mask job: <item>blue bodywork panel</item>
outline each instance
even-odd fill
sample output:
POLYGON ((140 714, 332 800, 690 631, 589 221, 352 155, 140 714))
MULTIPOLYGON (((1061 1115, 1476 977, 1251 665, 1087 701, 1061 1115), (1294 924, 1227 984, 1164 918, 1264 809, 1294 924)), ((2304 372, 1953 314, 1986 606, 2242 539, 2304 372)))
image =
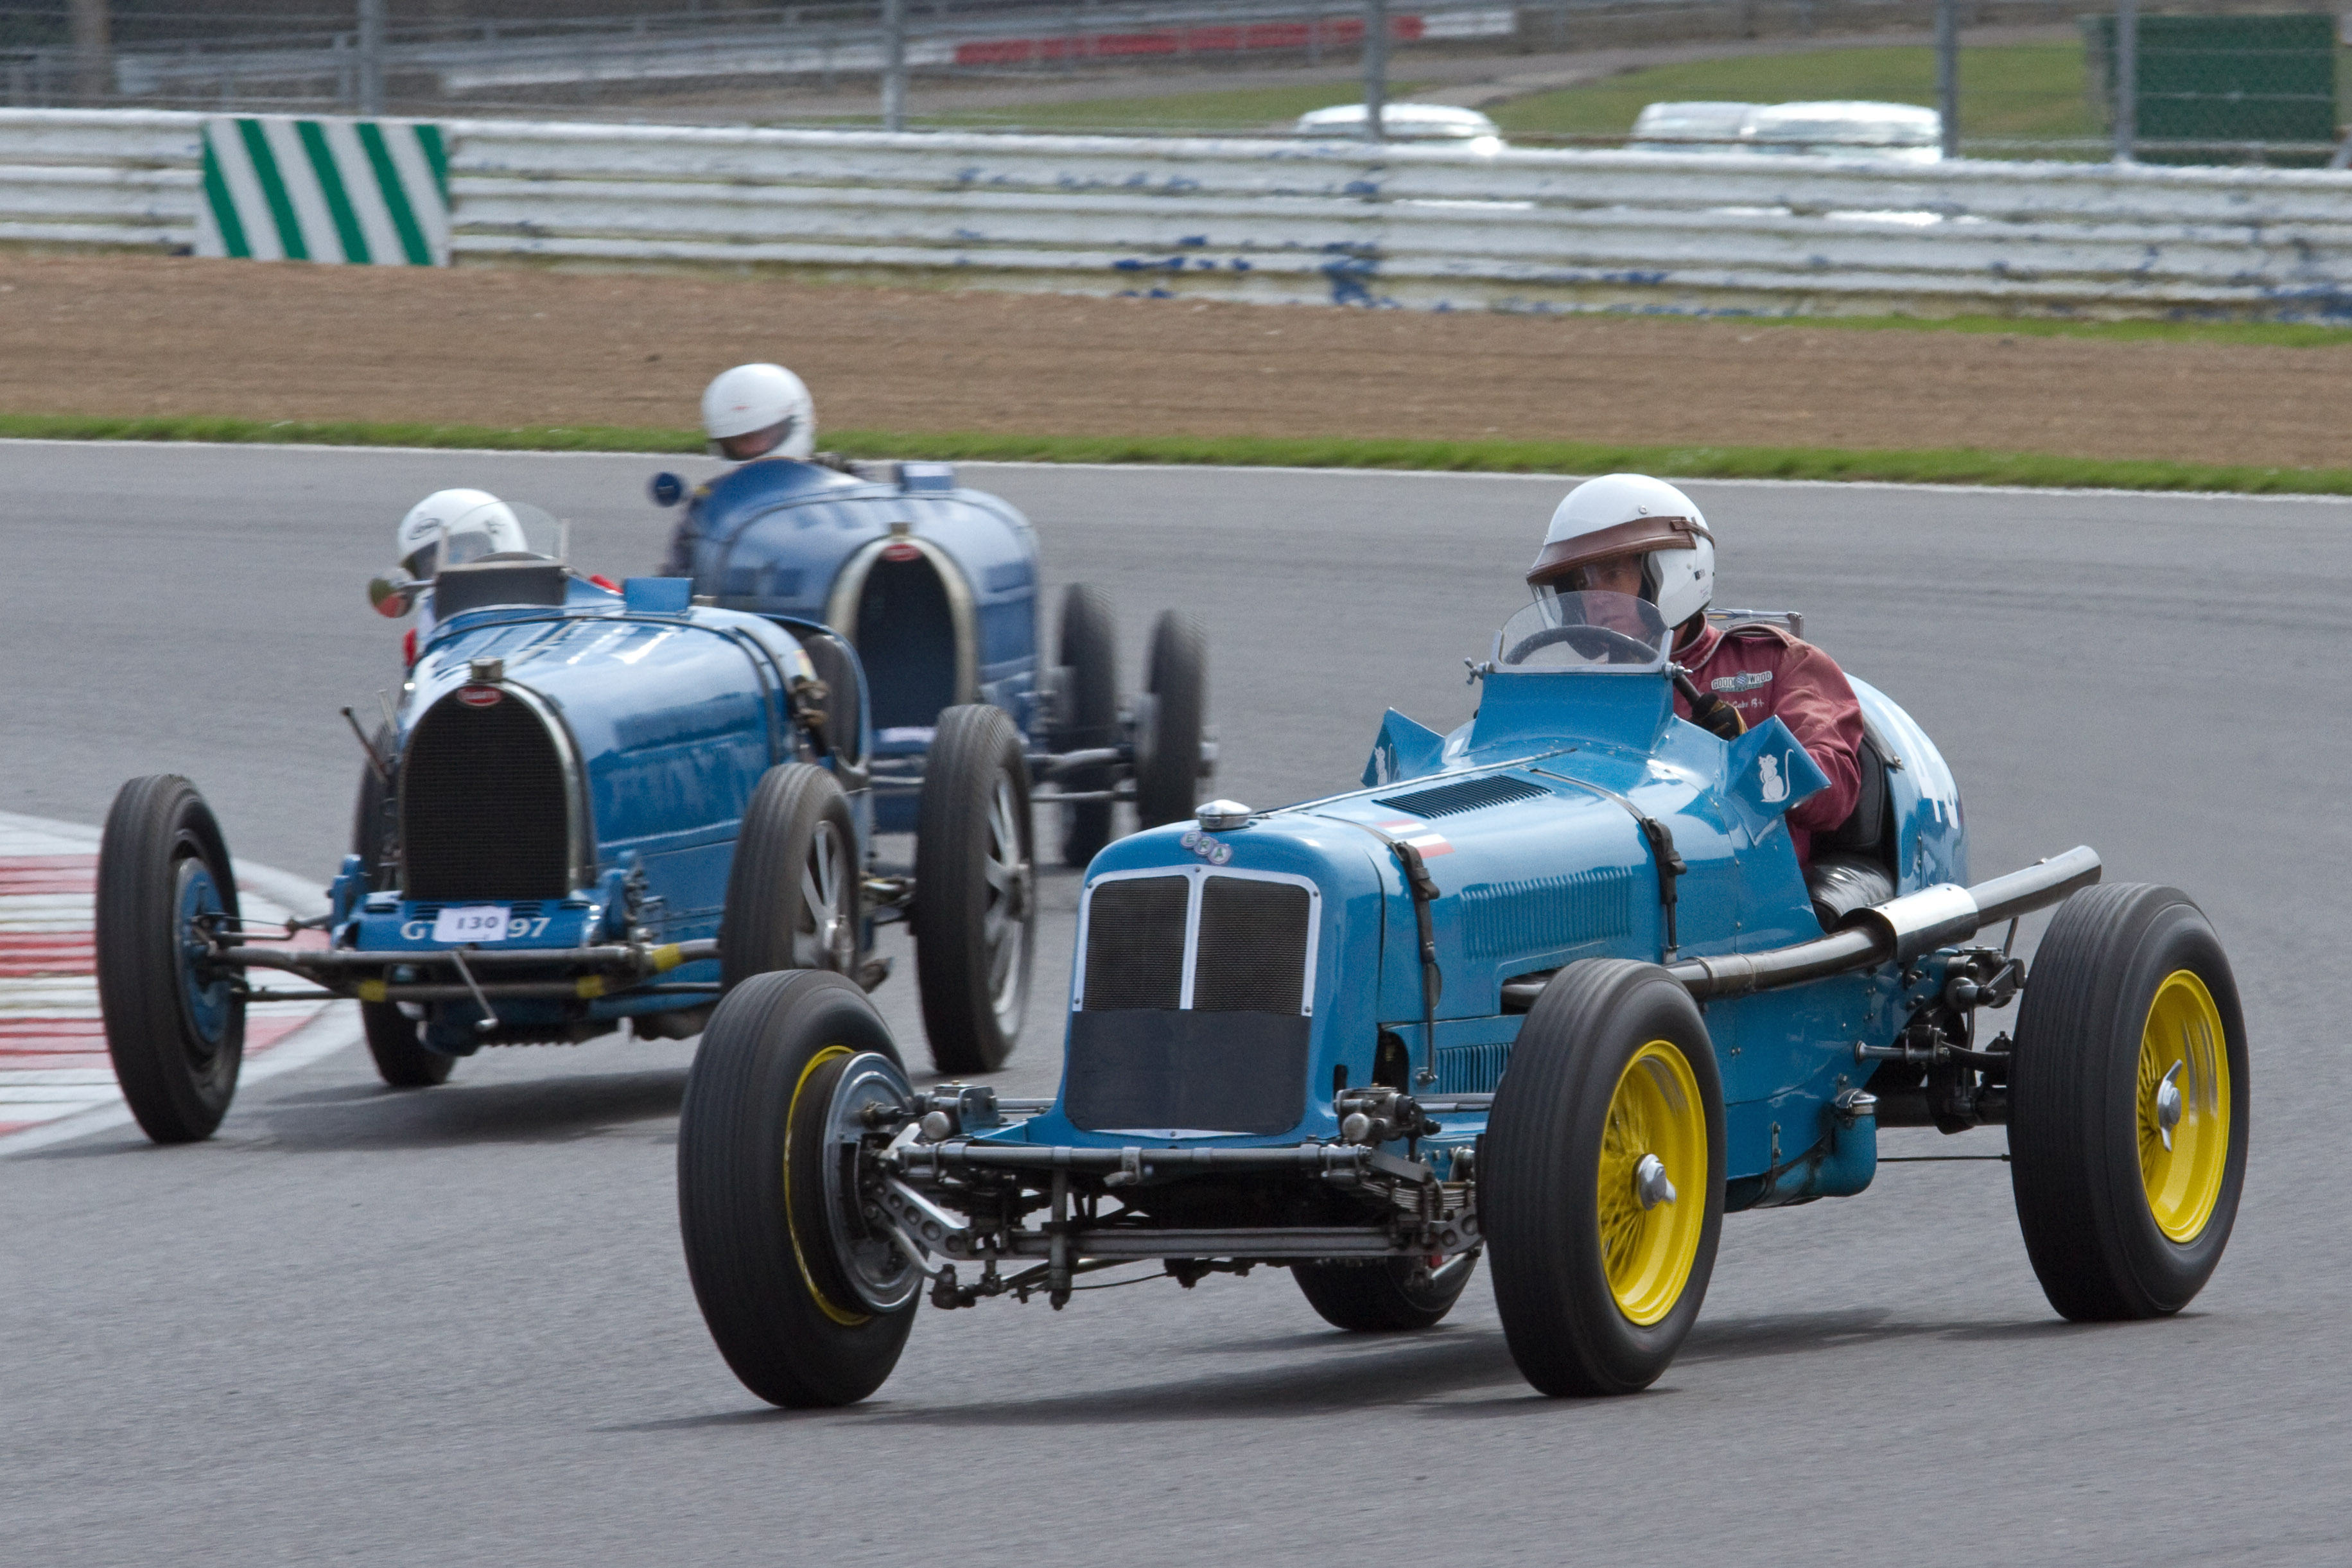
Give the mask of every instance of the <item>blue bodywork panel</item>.
POLYGON ((871 689, 879 831, 900 832, 913 828, 917 795, 891 784, 894 771, 918 775, 941 707, 981 701, 1003 709, 1025 736, 1038 731, 1037 545, 1034 529, 1015 509, 993 496, 956 487, 946 465, 903 465, 895 483, 861 479, 811 463, 774 458, 746 463, 695 491, 685 509, 674 566, 690 574, 697 592, 723 607, 806 619, 835 628, 858 648, 871 689))
MULTIPOLYGON (((1170 826, 1112 844, 1090 866, 1081 921, 1097 889, 1146 873, 1278 875, 1308 880, 1319 893, 1310 953, 1309 1043, 1298 1121, 1280 1132, 1247 1136, 1172 1128, 1169 1143, 1277 1143, 1336 1137, 1335 1089, 1374 1083, 1384 1040, 1419 1065, 1426 1047, 1415 909, 1389 837, 1414 845, 1439 889, 1431 911, 1444 987, 1434 1008, 1436 1095, 1495 1090, 1524 1016, 1502 1011, 1505 982, 1591 957, 1664 961, 1780 948, 1822 936, 1782 816, 1828 781, 1777 719, 1729 744, 1673 715, 1673 688, 1661 669, 1487 670, 1476 718, 1445 736, 1391 710, 1381 721, 1360 790, 1265 814, 1242 828, 1213 834, 1170 826), (1683 862, 1670 951, 1656 860, 1639 817, 1665 824, 1683 862)), ((1861 1190, 1874 1165, 1871 1130, 1840 1132, 1829 1110, 1835 1093, 1862 1080, 1853 1044, 1892 1040, 1916 1004, 1941 985, 1932 959, 1906 987, 1895 964, 1704 1006, 1723 1086, 1733 1207, 1769 1173, 1796 1171, 1771 1202, 1861 1190)), ((1889 869, 1901 893, 1968 879, 1960 804, 1949 771, 1926 734, 1882 692, 1853 681, 1875 748, 1888 759, 1889 869)), ((1072 1115, 1068 1076, 1053 1110, 987 1137, 1097 1146, 1135 1142, 1137 1130, 1083 1127, 1072 1115)), ((1448 1114, 1421 1150, 1444 1154, 1483 1131, 1483 1116, 1448 1114)), ((1073 1009, 1082 1001, 1089 933, 1082 923, 1073 1009)))

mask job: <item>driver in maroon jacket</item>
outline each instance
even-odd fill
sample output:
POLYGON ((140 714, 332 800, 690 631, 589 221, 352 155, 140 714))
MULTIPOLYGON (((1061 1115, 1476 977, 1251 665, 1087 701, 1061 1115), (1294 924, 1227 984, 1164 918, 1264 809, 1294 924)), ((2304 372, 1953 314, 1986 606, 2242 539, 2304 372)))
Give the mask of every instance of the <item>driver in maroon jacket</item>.
POLYGON ((1715 542, 1699 509, 1677 488, 1646 476, 1618 473, 1579 485, 1559 506, 1528 581, 1539 596, 1578 591, 1611 592, 1647 599, 1674 630, 1673 658, 1689 675, 1689 689, 1677 689, 1675 711, 1727 741, 1776 716, 1805 748, 1830 784, 1788 813, 1786 819, 1801 868, 1810 863, 1812 835, 1834 829, 1852 813, 1858 798, 1864 725, 1857 699, 1839 667, 1827 654, 1773 625, 1750 623, 1725 629, 1706 619, 1714 587, 1715 542))

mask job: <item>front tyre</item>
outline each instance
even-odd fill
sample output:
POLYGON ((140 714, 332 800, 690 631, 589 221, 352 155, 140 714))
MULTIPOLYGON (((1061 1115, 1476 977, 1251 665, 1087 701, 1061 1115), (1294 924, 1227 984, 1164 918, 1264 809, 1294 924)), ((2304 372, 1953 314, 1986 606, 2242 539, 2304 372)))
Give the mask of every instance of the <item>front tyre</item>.
POLYGON ((925 1026, 934 1063, 942 1074, 960 1075, 1000 1068, 1013 1051, 1024 1016, 1034 964, 1034 851, 1027 769, 1019 734, 1003 710, 977 703, 943 710, 927 759, 919 811, 915 869, 917 966, 925 1026))
POLYGON ((98 869, 95 942, 98 986, 110 1054, 124 1096, 143 1131, 158 1144, 201 1141, 215 1131, 233 1098, 241 1063, 246 1006, 236 975, 202 963, 208 931, 236 940, 238 902, 231 861, 215 819, 194 787, 182 776, 158 775, 131 780, 117 794, 104 827, 98 869))
MULTIPOLYGON (((1119 743, 1119 719, 1115 615, 1108 594, 1089 584, 1074 584, 1065 593, 1059 631, 1058 664, 1062 667, 1058 701, 1058 721, 1051 737, 1056 752, 1110 748, 1119 743)), ((1107 798, 1063 805, 1062 857, 1066 865, 1082 869, 1112 838, 1114 803, 1107 796, 1116 780, 1110 764, 1097 763, 1068 770, 1060 776, 1058 788, 1070 793, 1102 793, 1107 798)))
POLYGON ((1191 818, 1197 804, 1206 718, 1206 637, 1198 619, 1171 610, 1161 615, 1153 629, 1147 678, 1147 701, 1138 727, 1139 752, 1136 768, 1136 803, 1139 826, 1147 828, 1191 818))
POLYGON ((2078 892, 2061 907, 2042 942, 2020 1009, 2012 1062, 2009 1135, 2014 1196, 2029 1256, 2053 1308, 2074 1321, 2142 1319, 2176 1312, 2196 1296, 2218 1264, 2235 1221, 2248 1151, 2250 1081, 2243 1020, 2231 971, 2208 921, 2186 895, 2171 888, 2118 883, 2078 892))
POLYGON ((746 808, 734 851, 719 937, 722 983, 730 989, 758 973, 792 969, 855 973, 859 949, 862 876, 849 805, 830 771, 814 764, 793 763, 772 767, 761 778, 746 808))
POLYGON ((1644 1389, 1664 1373, 1699 1312, 1716 1255, 1723 1211, 1725 1139, 1719 1076, 1703 1021, 1688 994, 1661 966, 1627 961, 1592 960, 1568 965, 1546 988, 1520 1032, 1491 1110, 1479 1169, 1481 1224, 1491 1251, 1494 1289, 1508 1347, 1524 1375, 1540 1391, 1552 1395, 1617 1395, 1644 1389))
POLYGON ((361 1011, 366 1042, 382 1080, 389 1087, 402 1089, 434 1087, 446 1081, 457 1058, 429 1047, 424 1042, 424 1024, 404 1015, 396 1003, 361 1003, 361 1011))
POLYGON ((771 1404, 792 1408, 842 1405, 865 1398, 887 1379, 903 1351, 923 1276, 889 1241, 866 1229, 859 1187, 865 1106, 912 1099, 888 1031, 863 992, 846 976, 802 971, 760 974, 729 993, 709 1019, 689 1075, 680 1115, 677 1163, 681 1233, 693 1289, 717 1347, 746 1387, 771 1404))
POLYGON ((1475 1268, 1478 1255, 1473 1251, 1447 1260, 1433 1271, 1418 1258, 1297 1264, 1291 1270, 1301 1292, 1317 1313, 1334 1327, 1352 1332, 1409 1331, 1433 1328, 1454 1309, 1475 1268))

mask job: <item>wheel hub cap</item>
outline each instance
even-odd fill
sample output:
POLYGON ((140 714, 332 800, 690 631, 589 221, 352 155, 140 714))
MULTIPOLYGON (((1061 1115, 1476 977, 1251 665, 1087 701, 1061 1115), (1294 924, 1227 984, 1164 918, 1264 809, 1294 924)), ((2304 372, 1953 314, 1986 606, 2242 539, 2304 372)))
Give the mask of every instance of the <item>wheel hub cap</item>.
POLYGON ((1636 1196, 1643 1209, 1648 1210, 1662 1205, 1675 1203, 1677 1194, 1668 1176, 1664 1163, 1655 1153, 1644 1153, 1636 1164, 1633 1173, 1633 1185, 1636 1196))
POLYGON ((2155 1112, 2162 1145, 2168 1152, 2173 1148, 2173 1131, 2182 1118, 2185 1104, 2178 1080, 2185 1063, 2176 1061, 2166 1072, 2156 1091, 2155 1112))

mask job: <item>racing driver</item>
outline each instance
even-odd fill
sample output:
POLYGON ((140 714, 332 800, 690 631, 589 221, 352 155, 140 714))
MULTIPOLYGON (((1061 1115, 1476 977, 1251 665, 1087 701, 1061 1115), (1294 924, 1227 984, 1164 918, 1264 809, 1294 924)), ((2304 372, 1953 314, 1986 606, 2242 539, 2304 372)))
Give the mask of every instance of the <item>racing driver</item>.
POLYGON ((1687 689, 1678 680, 1675 711, 1727 741, 1777 716, 1808 752, 1830 784, 1790 812, 1786 819, 1801 868, 1810 866, 1811 836, 1836 828, 1853 811, 1858 798, 1864 724, 1858 701, 1843 671, 1827 654, 1774 625, 1752 623, 1725 628, 1710 625, 1705 615, 1714 595, 1715 551, 1711 531, 1698 508, 1677 488, 1648 476, 1614 473, 1578 485, 1559 505, 1528 580, 1539 597, 1568 592, 1607 592, 1639 597, 1653 603, 1674 633, 1673 658, 1689 675, 1687 689))

